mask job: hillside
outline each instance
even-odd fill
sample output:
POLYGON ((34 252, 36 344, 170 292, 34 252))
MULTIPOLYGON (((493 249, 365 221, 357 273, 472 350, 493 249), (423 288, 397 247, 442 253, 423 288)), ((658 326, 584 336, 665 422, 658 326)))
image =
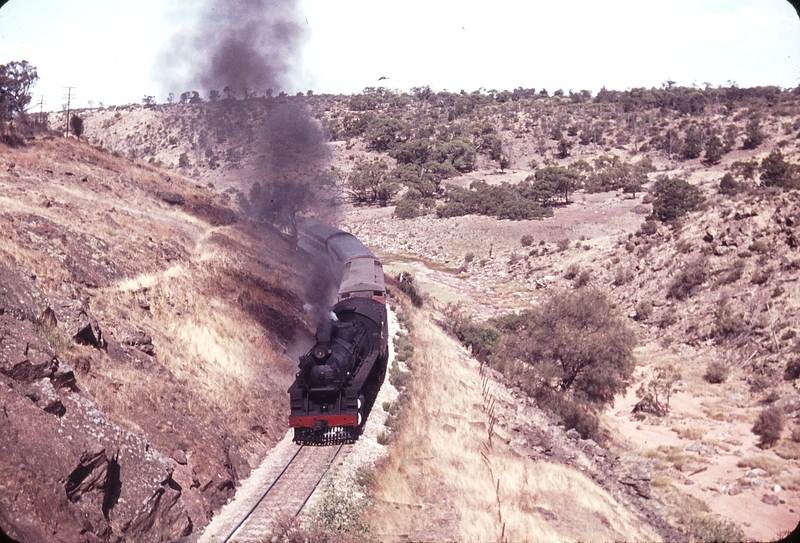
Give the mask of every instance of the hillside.
MULTIPOLYGON (((83 112, 88 142, 113 150, 113 156, 84 144, 46 140, 36 145, 75 147, 108 160, 148 174, 146 204, 165 211, 157 247, 175 247, 160 267, 129 250, 108 281, 91 300, 92 316, 117 337, 119 322, 149 333, 160 365, 208 393, 211 417, 226 418, 238 409, 213 393, 199 369, 261 341, 269 343, 280 378, 267 386, 219 369, 227 391, 262 385, 276 391, 293 370, 280 354, 290 329, 304 320, 289 253, 280 253, 281 241, 266 243, 276 255, 259 255, 255 240, 263 234, 243 219, 229 225, 235 206, 246 203, 252 182, 269 180, 261 127, 281 103, 306 107, 331 138, 332 164, 316 182, 332 190, 342 205, 340 223, 380 255, 389 273, 411 273, 430 313, 423 317, 464 340, 461 325, 491 326, 494 318, 539 307, 555 293, 601 291, 636 335, 635 368, 626 392, 592 414, 600 425, 596 434, 580 436, 529 397, 532 386, 523 373, 488 359, 489 372, 505 407, 497 423, 503 444, 489 452, 489 480, 447 488, 453 508, 442 512, 442 532, 427 532, 407 515, 386 515, 374 525, 392 536, 473 538, 481 536, 452 523, 486 508, 494 466, 510 473, 534 474, 530 469, 587 471, 601 485, 602 518, 610 518, 621 502, 632 516, 608 529, 607 536, 657 533, 664 538, 772 538, 793 528, 800 517, 800 470, 797 319, 800 302, 800 258, 798 254, 800 96, 792 90, 667 88, 549 96, 529 89, 498 93, 437 93, 417 88, 412 95, 374 88, 354 96, 304 96, 193 104, 118 107, 83 112), (295 315, 273 336, 278 318, 244 333, 225 319, 247 318, 234 304, 196 308, 187 292, 216 300, 240 296, 242 279, 251 292, 270 292, 265 304, 292 307, 295 315), (776 440, 766 443, 750 430, 762 412, 771 407, 784 420, 776 440), (663 187, 679 179, 677 202, 699 194, 692 206, 664 205, 663 187), (120 309, 156 292, 177 305, 146 300, 151 309, 120 309), (221 292, 217 273, 249 270, 221 292), (180 212, 162 199, 165 192, 187 193, 180 212), (187 369, 182 357, 193 348, 203 363, 187 369), (145 319, 158 306, 169 326, 145 319), (654 390, 656 409, 635 406, 654 390), (641 467, 635 474, 615 472, 624 463, 641 467), (207 336, 220 351, 192 344, 207 336), (196 314, 188 331, 185 315, 196 314), (474 491, 476 501, 458 500, 474 491), (665 386, 658 375, 674 376, 665 386)), ((415 386, 407 417, 395 427, 388 462, 377 466, 373 495, 384 502, 428 506, 439 488, 414 486, 402 466, 414 437, 472 436, 484 416, 470 412, 471 421, 455 417, 465 397, 480 403, 474 366, 462 378, 464 393, 440 411, 415 386), (440 415, 442 424, 430 426, 423 413, 440 415)), ((523 534, 527 522, 559 537, 586 537, 558 507, 560 496, 528 506, 513 534, 523 534)), ((236 447, 251 452, 254 420, 279 405, 249 405, 237 415, 236 447)), ((430 457, 459 467, 447 451, 431 450, 418 457, 423 474, 445 485, 449 472, 426 462, 430 457)), ((496 492, 500 518, 479 525, 503 538, 503 505, 519 509, 524 503, 496 492)), ((92 234, 115 248, 117 225, 93 222, 92 234)), ((436 390, 428 358, 411 372, 436 390)), ((417 340, 441 349, 449 339, 430 333, 417 340)), ((83 188, 76 176, 62 174, 70 195, 83 188)), ((478 364, 453 353, 454 369, 478 364)), ((265 444, 280 436, 262 423, 265 444)), ((20 259, 25 271, 38 260, 30 255, 20 259)), ((508 492, 550 492, 544 486, 508 492)), ((48 292, 57 293, 61 285, 53 278, 48 292)), ((275 314, 251 309, 250 318, 275 314)))
POLYGON ((270 446, 284 436, 284 394, 294 374, 294 362, 285 353, 307 318, 295 269, 304 265, 278 234, 240 218, 223 196, 180 175, 136 164, 83 142, 41 134, 21 147, 0 147, 0 219, 3 235, 0 244, 0 381, 0 429, 3 452, 0 524, 9 535, 21 541, 99 541, 173 539, 200 530, 270 446))

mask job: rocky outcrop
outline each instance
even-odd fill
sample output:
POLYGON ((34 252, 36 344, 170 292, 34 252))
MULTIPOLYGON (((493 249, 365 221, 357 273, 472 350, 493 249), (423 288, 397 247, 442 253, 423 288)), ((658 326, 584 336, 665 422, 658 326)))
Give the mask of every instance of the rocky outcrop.
POLYGON ((7 376, 0 376, 0 464, 0 503, 6 519, 3 528, 12 537, 20 541, 118 541, 150 538, 150 533, 160 533, 175 538, 191 533, 192 525, 181 498, 181 488, 172 478, 172 464, 154 449, 146 439, 121 429, 109 420, 91 401, 68 389, 55 390, 50 379, 46 378, 26 386, 14 381, 7 376))
MULTIPOLYGON (((173 477, 173 464, 158 452, 145 437, 122 429, 114 423, 90 400, 79 393, 72 368, 60 360, 51 345, 63 340, 98 347, 105 346, 100 328, 84 301, 61 297, 47 297, 25 276, 0 263, 0 450, 0 505, 2 528, 8 536, 21 542, 113 542, 127 540, 153 540, 153 533, 172 539, 190 534, 193 526, 182 499, 182 488, 173 477)), ((140 333, 127 338, 133 344, 146 350, 148 342, 140 333)))
POLYGON ((646 459, 634 455, 624 454, 619 456, 613 468, 620 482, 633 488, 639 496, 646 498, 650 498, 652 474, 650 466, 646 459))
POLYGON ((0 316, 0 372, 14 380, 23 383, 30 383, 39 379, 52 376, 57 366, 55 356, 49 344, 35 332, 32 324, 27 321, 19 321, 5 314, 0 316))

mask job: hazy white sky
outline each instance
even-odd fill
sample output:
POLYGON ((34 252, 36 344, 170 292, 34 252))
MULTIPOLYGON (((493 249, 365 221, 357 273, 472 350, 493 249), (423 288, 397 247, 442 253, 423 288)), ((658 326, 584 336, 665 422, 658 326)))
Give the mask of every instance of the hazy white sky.
MULTIPOLYGON (((402 90, 428 85, 437 90, 513 89, 517 86, 578 91, 659 86, 669 78, 681 85, 725 85, 730 79, 741 86, 776 85, 786 88, 800 85, 800 19, 786 0, 673 0, 662 2, 635 0, 494 0, 490 1, 454 0, 299 0, 309 36, 295 70, 294 88, 281 89, 291 93, 312 89, 318 93, 356 93, 368 86, 381 85, 402 90)), ((0 11, 0 64, 25 59, 37 67, 41 79, 34 89, 36 102, 43 94, 46 109, 61 109, 66 85, 75 87, 77 107, 85 107, 88 100, 110 104, 139 103, 144 95, 153 95, 162 103, 170 90, 177 94, 190 89, 165 89, 154 77, 153 63, 165 42, 193 17, 192 3, 163 0, 120 1, 116 0, 10 0, 0 11)), ((209 89, 198 89, 205 98, 209 89)))

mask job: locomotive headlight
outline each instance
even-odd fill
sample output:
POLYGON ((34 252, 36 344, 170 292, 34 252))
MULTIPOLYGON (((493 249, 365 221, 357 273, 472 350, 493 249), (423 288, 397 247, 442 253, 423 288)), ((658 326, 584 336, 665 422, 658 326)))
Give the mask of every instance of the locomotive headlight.
POLYGON ((326 354, 326 350, 323 345, 318 345, 314 348, 313 353, 313 355, 315 358, 320 360, 324 358, 326 354))

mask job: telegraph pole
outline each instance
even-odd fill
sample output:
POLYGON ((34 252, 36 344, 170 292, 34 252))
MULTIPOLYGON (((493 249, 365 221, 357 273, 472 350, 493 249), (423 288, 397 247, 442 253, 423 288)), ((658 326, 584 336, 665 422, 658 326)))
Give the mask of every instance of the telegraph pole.
POLYGON ((65 121, 66 127, 66 135, 69 136, 69 126, 70 110, 70 106, 71 98, 74 96, 73 91, 76 87, 64 87, 64 89, 67 89, 66 94, 63 98, 67 99, 67 108, 66 123, 65 121))
POLYGON ((44 124, 43 107, 45 105, 46 101, 44 95, 40 95, 40 99, 37 105, 41 106, 40 107, 39 124, 44 124))

